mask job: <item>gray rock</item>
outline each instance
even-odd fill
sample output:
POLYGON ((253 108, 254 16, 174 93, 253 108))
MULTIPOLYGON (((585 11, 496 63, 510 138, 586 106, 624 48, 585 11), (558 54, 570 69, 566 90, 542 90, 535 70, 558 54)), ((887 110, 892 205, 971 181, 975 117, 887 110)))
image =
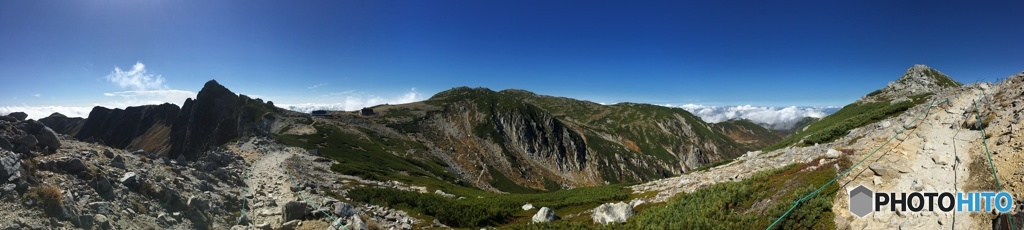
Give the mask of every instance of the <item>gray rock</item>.
POLYGON ((615 222, 618 223, 622 223, 626 222, 628 218, 632 217, 634 213, 632 206, 623 202, 619 202, 614 204, 607 203, 600 206, 594 209, 592 215, 593 222, 596 223, 602 224, 602 225, 615 222))
POLYGON ((45 125, 38 121, 32 120, 26 120, 28 121, 23 121, 18 123, 18 128, 27 133, 33 135, 38 134, 42 128, 46 127, 45 125))
POLYGON ((528 203, 524 205, 523 204, 522 208, 525 212, 526 211, 533 209, 535 207, 531 204, 528 203))
POLYGON ((190 196, 186 204, 191 209, 205 210, 208 206, 208 204, 202 199, 198 197, 194 196, 190 196))
POLYGON ((268 223, 259 223, 261 224, 257 224, 254 226, 256 229, 263 230, 272 230, 272 228, 270 224, 268 223))
POLYGON ((7 115, 8 116, 12 117, 20 121, 24 121, 27 117, 28 116, 26 113, 22 112, 13 112, 7 115))
POLYGON ((114 156, 114 152, 109 149, 105 149, 102 154, 108 158, 113 158, 114 156))
POLYGON ((35 146, 39 143, 37 138, 33 135, 23 135, 11 140, 16 144, 18 144, 31 147, 35 146))
POLYGON ((559 218, 555 215, 554 211, 547 207, 543 207, 538 210, 538 211, 532 218, 532 222, 535 223, 544 223, 553 221, 559 218))
POLYGON ((338 203, 334 203, 334 207, 332 211, 334 214, 340 217, 347 217, 355 214, 355 210, 353 206, 347 203, 341 202, 336 202, 338 203))
POLYGON ((874 162, 869 165, 869 169, 873 171, 875 175, 881 176, 882 177, 886 179, 893 178, 897 177, 899 173, 892 169, 888 166, 878 162, 874 162))
POLYGON ((1 116, 0 117, 0 121, 15 122, 19 121, 18 120, 17 118, 11 116, 5 115, 1 116))
POLYGON ((950 163, 950 159, 948 156, 944 155, 936 155, 932 156, 932 159, 935 164, 942 165, 949 165, 950 163))
POLYGON ((89 207, 93 209, 95 211, 100 214, 106 214, 110 213, 110 209, 111 205, 109 202, 91 202, 93 203, 89 203, 89 207))
POLYGON ((108 181, 110 180, 100 176, 98 176, 93 178, 89 185, 102 197, 112 201, 114 197, 112 184, 108 181))
POLYGON ((842 152, 834 149, 828 149, 825 155, 826 158, 830 159, 834 159, 838 158, 842 156, 842 152))
POLYGON ((125 169, 126 167, 125 162, 123 157, 119 155, 116 155, 112 160, 110 164, 111 167, 119 168, 121 169, 125 169))
POLYGON ((88 168, 82 160, 77 158, 61 158, 57 163, 62 170, 70 174, 78 174, 84 171, 88 171, 88 168))
POLYGON ((21 176, 20 167, 21 169, 20 161, 19 157, 14 153, 7 151, 0 150, 0 182, 16 182, 11 178, 15 179, 19 179, 21 176))
POLYGON ((14 144, 9 141, 8 141, 6 137, 0 136, 0 149, 7 150, 14 150, 14 144))
POLYGON ((56 152, 62 145, 57 135, 53 130, 48 127, 44 127, 34 136, 38 139, 39 145, 46 147, 49 152, 52 153, 56 152))
POLYGON ((98 229, 110 229, 111 227, 109 220, 105 215, 101 214, 97 214, 93 216, 93 220, 94 226, 98 229))
POLYGON ((7 183, 9 184, 4 184, 2 185, 4 186, 0 187, 0 191, 3 191, 0 194, 5 194, 3 195, 10 194, 14 194, 15 191, 17 186, 14 184, 13 184, 7 183))
POLYGON ((352 215, 354 216, 351 216, 349 221, 347 225, 345 225, 346 228, 350 230, 366 230, 368 229, 367 225, 363 222, 363 220, 356 215, 352 215))
POLYGON ((126 186, 132 188, 138 185, 138 177, 136 173, 132 172, 126 172, 120 179, 119 181, 126 186))
POLYGON ((307 203, 303 202, 293 201, 289 201, 282 206, 282 221, 300 220, 304 218, 306 214, 310 212, 310 207, 307 203))
POLYGON ((292 221, 287 221, 281 225, 280 230, 293 230, 298 226, 301 221, 299 220, 290 220, 292 221))

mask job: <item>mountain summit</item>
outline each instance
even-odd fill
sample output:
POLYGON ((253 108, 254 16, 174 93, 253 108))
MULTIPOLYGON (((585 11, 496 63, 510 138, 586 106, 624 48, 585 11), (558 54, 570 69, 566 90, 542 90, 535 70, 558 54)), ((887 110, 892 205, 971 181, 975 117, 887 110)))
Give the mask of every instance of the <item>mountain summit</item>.
POLYGON ((949 88, 958 87, 963 85, 939 71, 922 64, 916 64, 907 70, 898 80, 891 82, 885 87, 869 94, 860 100, 860 102, 888 101, 893 100, 901 100, 908 97, 938 92, 944 89, 949 88))

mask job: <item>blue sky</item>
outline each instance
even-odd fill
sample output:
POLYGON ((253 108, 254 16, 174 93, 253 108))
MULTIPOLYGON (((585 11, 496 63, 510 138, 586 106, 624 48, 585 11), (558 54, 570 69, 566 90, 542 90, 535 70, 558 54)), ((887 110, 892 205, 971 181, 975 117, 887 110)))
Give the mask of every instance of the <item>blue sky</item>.
POLYGON ((123 105, 178 100, 196 93, 207 79, 216 79, 233 91, 262 97, 280 104, 311 104, 395 102, 424 99, 437 92, 459 86, 482 86, 494 89, 519 88, 539 93, 604 102, 639 102, 659 104, 802 106, 845 105, 893 80, 914 64, 923 62, 962 82, 991 81, 1024 70, 1024 21, 1018 17, 1024 2, 858 1, 309 1, 0 1, 0 107, 123 105))

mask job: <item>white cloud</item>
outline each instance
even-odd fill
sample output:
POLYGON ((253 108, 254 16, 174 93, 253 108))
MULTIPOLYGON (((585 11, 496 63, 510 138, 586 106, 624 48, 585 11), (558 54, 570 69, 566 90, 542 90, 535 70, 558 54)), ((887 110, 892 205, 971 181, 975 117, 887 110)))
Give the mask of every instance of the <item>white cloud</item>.
POLYGON ((374 96, 365 96, 349 91, 324 95, 330 101, 335 101, 337 102, 319 103, 281 104, 277 104, 277 106, 287 109, 295 111, 308 113, 314 110, 326 110, 351 111, 382 104, 401 104, 414 102, 423 100, 423 96, 414 88, 404 94, 389 98, 374 96))
POLYGON ((41 94, 37 93, 32 95, 34 97, 38 97, 36 98, 43 96, 41 94))
POLYGON ((0 106, 0 115, 5 115, 14 112, 25 112, 28 116, 29 119, 38 119, 46 117, 55 112, 58 112, 69 117, 87 117, 93 107, 71 106, 0 106))
MULTIPOLYGON (((153 105, 167 103, 172 103, 180 106, 187 98, 197 96, 194 92, 181 90, 169 89, 165 83, 163 76, 147 73, 144 64, 137 62, 131 70, 125 71, 116 67, 105 79, 123 89, 130 89, 125 91, 103 93, 103 95, 111 99, 104 102, 95 103, 91 106, 0 106, 0 114, 7 114, 13 112, 26 112, 32 120, 46 117, 56 111, 69 117, 87 117, 94 106, 102 106, 108 108, 118 108, 123 109, 130 106, 153 105)), ((39 97, 42 95, 37 93, 32 96, 39 97)))
POLYGON ((321 84, 317 84, 312 86, 307 87, 307 89, 313 89, 324 86, 329 85, 329 83, 319 83, 321 84))
POLYGON ((114 71, 106 76, 106 80, 116 84, 123 89, 129 89, 138 91, 166 89, 165 80, 161 75, 148 74, 144 64, 138 61, 130 70, 126 71, 121 70, 119 67, 115 67, 114 71))
POLYGON ((677 107, 682 108, 702 118, 704 121, 714 123, 736 119, 747 119, 765 126, 772 129, 787 129, 792 127, 796 122, 805 117, 811 117, 820 118, 832 113, 841 108, 835 106, 813 107, 799 107, 795 106, 783 107, 766 107, 746 105, 738 106, 710 106, 694 104, 687 104, 683 105, 665 105, 669 107, 677 107))

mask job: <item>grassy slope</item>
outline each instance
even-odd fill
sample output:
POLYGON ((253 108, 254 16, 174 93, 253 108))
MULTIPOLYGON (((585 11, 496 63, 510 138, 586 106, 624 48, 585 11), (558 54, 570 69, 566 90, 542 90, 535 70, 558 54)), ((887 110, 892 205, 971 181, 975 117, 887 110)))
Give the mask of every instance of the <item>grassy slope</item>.
POLYGON ((888 102, 854 103, 846 106, 834 113, 810 124, 806 130, 799 131, 777 143, 765 148, 764 151, 770 151, 786 147, 792 145, 812 145, 816 143, 828 143, 844 136, 851 130, 869 124, 874 123, 887 118, 899 115, 908 109, 927 100, 932 94, 913 96, 910 101, 905 101, 893 104, 888 102))
MULTIPOLYGON (((543 224, 515 224, 504 227, 511 229, 764 229, 784 213, 799 199, 826 183, 836 175, 835 163, 817 165, 818 161, 814 161, 804 164, 794 164, 778 169, 762 171, 743 181, 721 183, 690 193, 679 194, 664 205, 647 207, 640 211, 626 223, 603 226, 594 225, 588 221, 559 221, 543 224)), ((832 199, 839 188, 836 184, 832 184, 802 203, 788 216, 777 225, 775 229, 834 229, 832 206, 832 199)), ((841 161, 840 169, 848 166, 848 161, 841 161)))

